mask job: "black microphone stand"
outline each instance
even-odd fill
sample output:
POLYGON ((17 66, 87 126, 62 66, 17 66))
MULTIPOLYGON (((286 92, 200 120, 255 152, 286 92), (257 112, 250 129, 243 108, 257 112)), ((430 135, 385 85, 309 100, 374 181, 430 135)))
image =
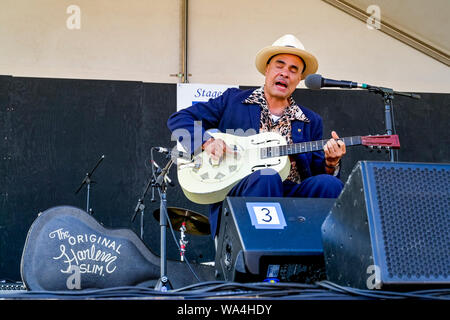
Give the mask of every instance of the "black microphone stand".
MULTIPOLYGON (((141 240, 143 240, 144 234, 144 211, 145 207, 144 203, 144 199, 149 189, 155 182, 154 178, 152 173, 152 177, 150 178, 142 195, 138 200, 134 213, 131 220, 132 222, 134 221, 136 216, 139 212, 141 213, 140 218, 140 236, 141 240)), ((154 197, 153 188, 152 190, 152 197, 151 201, 154 202, 154 197)))
MULTIPOLYGON (((385 120, 386 134, 389 135, 393 134, 395 127, 395 123, 393 111, 393 103, 394 95, 400 95, 416 99, 421 99, 420 95, 402 92, 397 92, 390 88, 379 87, 367 85, 367 89, 371 92, 381 94, 383 98, 385 109, 385 120)), ((393 162, 395 161, 394 156, 394 149, 389 148, 389 152, 390 156, 390 161, 393 162)))
POLYGON ((89 208, 90 198, 90 187, 91 183, 95 183, 95 181, 92 181, 91 178, 94 172, 105 157, 105 155, 102 155, 95 166, 94 167, 89 173, 86 173, 86 175, 78 189, 76 190, 75 194, 77 194, 82 188, 86 183, 87 187, 87 195, 86 212, 90 213, 92 215, 93 210, 89 208))
POLYGON ((154 169, 156 163, 152 160, 152 167, 154 182, 155 183, 151 185, 153 189, 157 188, 160 196, 160 219, 161 242, 160 265, 160 278, 155 286, 155 290, 162 291, 169 291, 172 287, 169 280, 167 273, 167 253, 166 242, 167 220, 168 216, 167 209, 167 182, 168 178, 167 175, 170 169, 174 162, 171 158, 170 159, 164 168, 162 169, 157 178, 154 169))

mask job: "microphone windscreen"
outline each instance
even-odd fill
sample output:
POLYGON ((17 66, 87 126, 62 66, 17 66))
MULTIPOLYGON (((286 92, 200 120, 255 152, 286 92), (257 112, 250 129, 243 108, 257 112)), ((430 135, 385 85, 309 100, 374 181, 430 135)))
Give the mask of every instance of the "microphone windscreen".
POLYGON ((305 86, 310 89, 320 89, 322 86, 322 76, 319 74, 310 74, 312 75, 308 75, 305 80, 305 86))

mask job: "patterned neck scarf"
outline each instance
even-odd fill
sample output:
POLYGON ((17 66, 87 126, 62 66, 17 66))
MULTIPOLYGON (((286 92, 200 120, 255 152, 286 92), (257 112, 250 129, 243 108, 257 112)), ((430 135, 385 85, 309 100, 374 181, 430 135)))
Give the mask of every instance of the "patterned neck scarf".
MULTIPOLYGON (((297 105, 292 96, 289 97, 289 106, 286 107, 282 116, 275 121, 272 119, 264 93, 264 86, 254 90, 250 96, 244 100, 244 103, 260 105, 261 109, 260 126, 260 132, 276 132, 285 137, 288 144, 293 144, 292 138, 291 121, 296 120, 307 122, 310 122, 298 105, 297 105)), ((291 162, 291 171, 286 179, 299 184, 301 180, 300 175, 297 169, 296 163, 290 156, 291 162)))

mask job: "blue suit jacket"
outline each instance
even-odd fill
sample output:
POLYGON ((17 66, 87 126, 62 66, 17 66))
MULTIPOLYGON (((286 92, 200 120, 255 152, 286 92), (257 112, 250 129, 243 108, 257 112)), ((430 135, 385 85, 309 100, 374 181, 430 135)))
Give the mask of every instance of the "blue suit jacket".
MULTIPOLYGON (((260 127, 260 119, 261 107, 256 104, 247 104, 242 102, 255 90, 244 90, 232 88, 227 90, 220 96, 205 103, 201 102, 173 114, 168 120, 168 127, 186 149, 192 152, 200 149, 203 142, 207 140, 208 136, 205 132, 210 129, 217 129, 224 133, 228 129, 241 130, 244 132, 251 128, 258 134, 260 127), (190 139, 182 138, 188 132, 190 139), (198 138, 194 142, 194 132, 198 138)), ((322 118, 316 113, 302 106, 299 106, 310 121, 309 123, 298 120, 291 121, 293 143, 320 140, 322 139, 323 131, 322 118)), ((324 158, 323 150, 316 152, 293 155, 302 180, 314 175, 325 173, 324 158)))

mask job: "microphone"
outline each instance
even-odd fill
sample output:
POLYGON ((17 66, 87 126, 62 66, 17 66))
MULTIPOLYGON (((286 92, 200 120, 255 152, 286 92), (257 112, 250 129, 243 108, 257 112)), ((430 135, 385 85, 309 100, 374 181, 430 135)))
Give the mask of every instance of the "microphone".
POLYGON ((409 97, 416 99, 421 99, 421 96, 418 94, 393 91, 392 89, 374 86, 363 83, 359 83, 350 81, 340 80, 336 80, 324 78, 319 74, 311 74, 306 77, 305 82, 306 87, 313 90, 319 89, 323 87, 329 87, 352 88, 361 88, 380 93, 387 93, 392 94, 392 93, 409 97))
POLYGON ((161 147, 152 147, 152 149, 160 153, 166 154, 176 158, 182 158, 187 160, 191 160, 192 158, 189 154, 181 151, 171 150, 167 149, 169 148, 161 147))
POLYGON ((360 88, 367 89, 371 87, 364 83, 359 83, 350 81, 340 80, 336 80, 324 78, 319 74, 311 74, 306 77, 305 82, 306 87, 310 89, 319 89, 323 87, 329 87, 352 88, 360 88))
POLYGON ((161 147, 153 147, 154 150, 160 153, 167 154, 171 153, 170 152, 167 148, 161 147))

